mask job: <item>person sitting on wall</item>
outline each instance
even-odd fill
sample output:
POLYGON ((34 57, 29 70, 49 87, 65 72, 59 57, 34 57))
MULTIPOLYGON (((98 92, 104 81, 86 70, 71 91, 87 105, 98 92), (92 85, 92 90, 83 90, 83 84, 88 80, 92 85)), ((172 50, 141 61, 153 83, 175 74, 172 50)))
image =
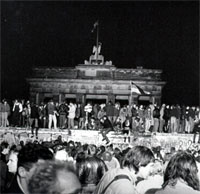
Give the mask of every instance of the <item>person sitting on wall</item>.
MULTIPOLYGON (((123 128, 122 133, 125 135, 127 135, 124 137, 124 142, 126 142, 126 137, 127 136, 129 136, 131 127, 131 123, 129 118, 127 116, 126 119, 123 124, 123 128)), ((128 137, 128 141, 130 144, 130 137, 128 137)))
POLYGON ((144 128, 142 126, 141 119, 138 117, 136 117, 134 121, 134 125, 131 126, 133 127, 130 131, 133 136, 134 136, 134 140, 138 140, 137 139, 139 135, 139 133, 143 133, 144 132, 144 128))
POLYGON ((117 134, 120 134, 121 132, 121 121, 120 117, 117 117, 117 118, 113 125, 114 129, 117 134))
POLYGON ((96 130, 97 126, 97 122, 95 118, 94 117, 93 115, 89 120, 89 129, 92 130, 96 130))
POLYGON ((100 121, 102 126, 102 130, 101 128, 100 133, 101 133, 103 137, 102 141, 106 140, 106 144, 108 144, 110 141, 107 136, 107 134, 111 131, 113 131, 113 127, 110 121, 107 116, 103 116, 103 117, 100 121))

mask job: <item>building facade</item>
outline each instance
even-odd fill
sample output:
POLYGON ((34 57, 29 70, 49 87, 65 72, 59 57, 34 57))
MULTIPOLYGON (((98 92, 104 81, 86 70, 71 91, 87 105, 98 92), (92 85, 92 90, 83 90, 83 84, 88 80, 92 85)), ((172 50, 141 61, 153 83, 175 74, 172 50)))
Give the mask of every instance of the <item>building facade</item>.
POLYGON ((110 101, 114 102, 118 101, 123 103, 130 104, 134 102, 137 104, 138 94, 134 93, 131 93, 131 81, 145 91, 150 92, 152 98, 156 103, 160 104, 161 100, 162 93, 162 89, 166 82, 162 81, 161 78, 162 70, 154 69, 144 69, 141 67, 137 67, 136 69, 118 68, 113 65, 112 61, 108 61, 104 62, 104 57, 101 55, 98 56, 98 60, 95 59, 95 55, 91 55, 89 61, 85 61, 84 64, 80 64, 75 67, 70 68, 68 67, 36 67, 32 69, 32 77, 27 78, 30 88, 30 100, 40 103, 46 99, 52 98, 55 101, 60 102, 66 99, 73 100, 78 103, 85 103, 88 101, 102 102, 106 102, 110 101))

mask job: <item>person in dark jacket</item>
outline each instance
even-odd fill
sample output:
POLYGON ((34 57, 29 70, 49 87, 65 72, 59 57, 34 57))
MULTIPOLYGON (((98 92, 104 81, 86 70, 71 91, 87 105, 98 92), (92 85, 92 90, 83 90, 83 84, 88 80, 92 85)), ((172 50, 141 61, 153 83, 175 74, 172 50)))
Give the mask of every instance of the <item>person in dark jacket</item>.
POLYGON ((186 121, 185 123, 186 117, 186 107, 184 105, 181 107, 181 111, 180 124, 180 131, 181 133, 185 133, 185 127, 186 121))
POLYGON ((158 107, 156 106, 155 105, 153 112, 153 117, 154 123, 153 132, 156 132, 154 133, 158 132, 159 126, 160 111, 158 107))
POLYGON ((114 107, 111 101, 109 101, 105 108, 106 110, 106 114, 111 123, 113 124, 114 111, 114 107))
POLYGON ((13 111, 12 116, 12 125, 15 127, 19 127, 20 125, 20 121, 21 115, 23 108, 21 103, 16 99, 14 102, 13 108, 12 111, 13 111))
POLYGON ((30 122, 30 123, 32 135, 33 138, 34 134, 34 128, 35 130, 36 140, 38 137, 38 133, 39 127, 38 123, 39 119, 39 109, 38 105, 37 105, 34 103, 32 103, 31 106, 30 122))
POLYGON ((189 118, 190 132, 191 134, 193 132, 194 126, 195 122, 194 124, 195 118, 195 107, 190 107, 188 113, 189 118))
POLYGON ((198 133, 199 135, 198 142, 200 145, 200 119, 199 119, 195 121, 193 132, 194 134, 193 139, 193 143, 196 143, 196 137, 198 133))
POLYGON ((169 105, 167 105, 164 111, 163 119, 165 120, 164 125, 164 132, 168 132, 166 133, 170 132, 169 126, 170 114, 170 109, 169 105))
POLYGON ((66 102, 62 102, 64 103, 60 104, 59 109, 59 124, 61 129, 64 129, 66 126, 66 122, 67 114, 69 109, 67 103, 66 102))

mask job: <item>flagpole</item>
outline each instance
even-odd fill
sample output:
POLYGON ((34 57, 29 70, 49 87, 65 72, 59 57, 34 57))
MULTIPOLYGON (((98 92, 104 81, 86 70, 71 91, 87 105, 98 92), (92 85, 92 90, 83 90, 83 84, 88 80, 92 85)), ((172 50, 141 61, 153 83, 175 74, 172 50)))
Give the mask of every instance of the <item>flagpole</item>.
POLYGON ((130 105, 132 105, 132 85, 130 81, 131 88, 131 92, 130 99, 131 97, 130 101, 130 105))
POLYGON ((98 64, 98 51, 99 47, 98 49, 99 45, 99 42, 98 44, 99 40, 99 21, 96 22, 98 22, 97 25, 97 32, 96 45, 97 53, 96 60, 96 64, 98 64))
POLYGON ((130 101, 130 105, 132 105, 132 90, 131 92, 130 99, 131 97, 130 101))

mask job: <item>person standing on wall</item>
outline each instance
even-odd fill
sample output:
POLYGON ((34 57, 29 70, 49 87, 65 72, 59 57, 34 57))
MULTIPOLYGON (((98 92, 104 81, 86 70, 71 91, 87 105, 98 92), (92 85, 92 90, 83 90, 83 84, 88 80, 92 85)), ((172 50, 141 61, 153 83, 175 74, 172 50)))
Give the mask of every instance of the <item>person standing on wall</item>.
POLYGON ((74 129, 74 121, 76 110, 76 105, 71 102, 70 101, 68 108, 69 108, 68 113, 68 129, 74 129))
POLYGON ((110 101, 106 104, 105 111, 106 109, 106 114, 111 123, 113 124, 114 111, 114 107, 111 101, 110 101))
POLYGON ((2 126, 5 127, 9 126, 8 116, 10 115, 10 105, 8 104, 6 99, 5 99, 1 102, 3 102, 2 107, 2 126))
POLYGON ((68 107, 66 102, 62 102, 59 107, 59 124, 61 129, 64 129, 66 125, 66 116, 68 111, 68 107))
POLYGON ((48 127, 50 130, 52 126, 52 122, 53 120, 54 129, 57 129, 57 121, 56 114, 58 114, 56 110, 56 108, 54 104, 53 100, 50 100, 47 106, 48 116, 49 118, 48 127))
POLYGON ((31 109, 30 120, 30 124, 32 135, 33 138, 34 134, 34 128, 35 130, 36 139, 38 139, 38 134, 39 126, 38 121, 39 123, 39 109, 38 105, 34 104, 36 103, 31 103, 31 109))
POLYGON ((154 120, 153 124, 154 122, 153 132, 156 133, 158 132, 159 126, 160 111, 158 107, 157 106, 156 104, 153 111, 153 122, 154 120))
POLYGON ((20 118, 23 108, 21 103, 16 99, 14 102, 14 105, 12 110, 13 112, 12 119, 12 123, 14 127, 20 126, 20 118))

